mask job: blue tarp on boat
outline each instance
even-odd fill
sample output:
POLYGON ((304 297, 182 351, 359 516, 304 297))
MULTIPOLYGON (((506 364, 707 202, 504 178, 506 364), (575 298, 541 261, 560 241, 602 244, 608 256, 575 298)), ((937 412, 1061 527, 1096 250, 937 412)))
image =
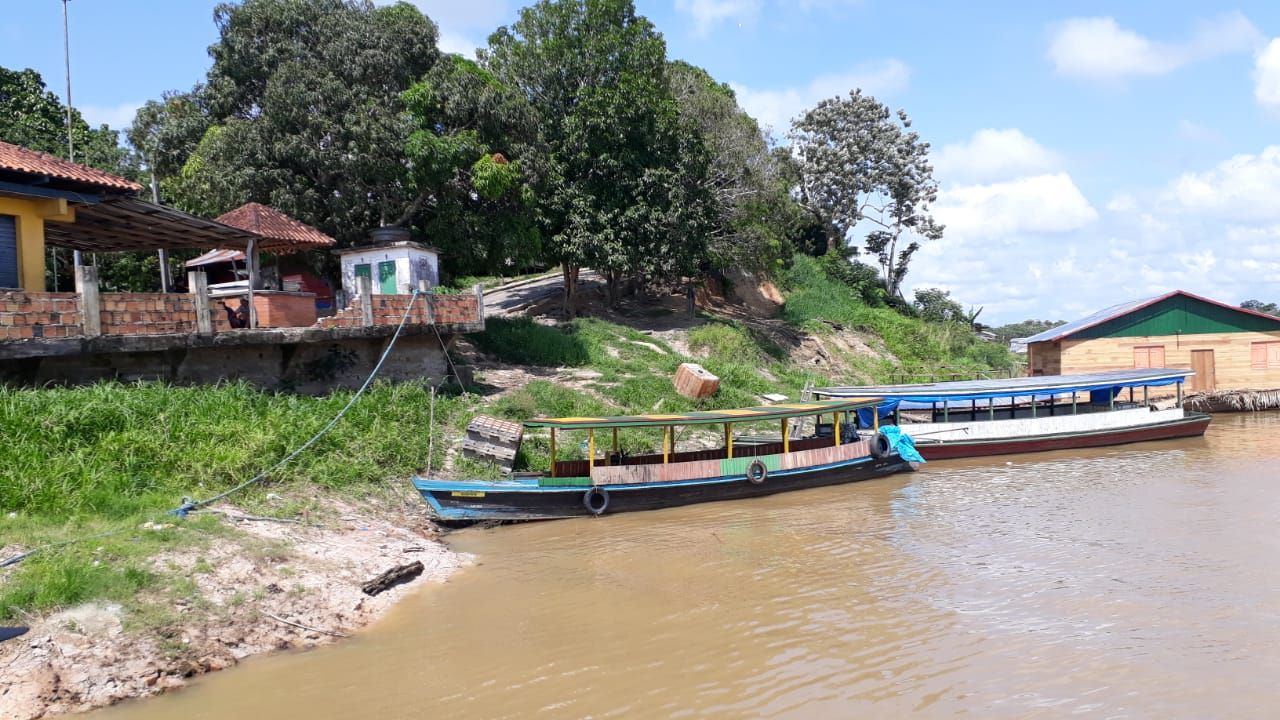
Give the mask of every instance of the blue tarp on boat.
POLYGON ((880 432, 885 435, 894 451, 903 459, 909 462, 920 463, 926 462, 915 447, 913 439, 899 427, 894 424, 881 427, 880 432))

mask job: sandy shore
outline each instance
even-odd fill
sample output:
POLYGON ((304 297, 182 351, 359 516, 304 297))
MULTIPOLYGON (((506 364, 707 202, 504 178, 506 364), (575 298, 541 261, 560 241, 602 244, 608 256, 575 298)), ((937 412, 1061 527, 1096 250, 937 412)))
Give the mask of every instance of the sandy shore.
POLYGON ((228 505, 217 508, 235 531, 199 550, 178 552, 153 558, 157 572, 182 574, 196 584, 188 599, 173 601, 158 620, 132 618, 118 605, 94 602, 32 620, 29 635, 0 644, 0 720, 25 720, 87 710, 180 687, 196 675, 227 668, 252 655, 327 644, 367 626, 407 594, 444 579, 466 561, 438 540, 436 528, 427 521, 419 505, 355 504, 327 498, 323 522, 294 523, 244 520, 242 511, 228 505), (421 577, 371 598, 363 593, 360 585, 391 567, 421 560, 425 569, 421 577))

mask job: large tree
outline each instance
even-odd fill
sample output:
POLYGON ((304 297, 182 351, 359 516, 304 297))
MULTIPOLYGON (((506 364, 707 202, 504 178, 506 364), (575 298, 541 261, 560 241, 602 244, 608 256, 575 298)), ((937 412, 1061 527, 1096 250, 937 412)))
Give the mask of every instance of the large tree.
POLYGON ((787 154, 771 151, 769 139, 756 122, 738 104, 733 90, 726 84, 718 82, 703 69, 681 61, 673 61, 669 66, 670 85, 679 105, 681 117, 687 130, 698 134, 708 153, 708 168, 701 178, 715 222, 709 234, 709 251, 712 261, 721 267, 741 267, 760 270, 773 270, 789 257, 792 250, 791 236, 797 233, 801 218, 789 191, 794 181, 793 164, 787 154))
MULTIPOLYGON (((0 67, 0 140, 65 158, 69 155, 66 107, 54 93, 47 90, 41 75, 33 69, 17 71, 0 67)), ((118 145, 118 133, 105 125, 91 128, 74 107, 71 114, 71 132, 76 162, 118 174, 128 174, 130 170, 125 151, 118 145)))
POLYGON ((831 243, 849 243, 856 230, 868 229, 864 239, 865 250, 877 259, 887 291, 897 298, 911 258, 922 241, 941 238, 943 228, 933 220, 930 209, 939 189, 928 160, 929 146, 911 128, 911 121, 903 110, 893 114, 888 107, 857 89, 847 96, 823 100, 795 121, 791 135, 792 147, 802 169, 798 190, 801 203, 826 227, 831 243))
MULTIPOLYGON (((436 25, 406 2, 380 8, 367 0, 247 0, 241 4, 222 3, 214 10, 220 38, 209 50, 213 61, 204 89, 190 102, 207 115, 208 123, 193 148, 191 142, 201 123, 185 107, 173 108, 158 130, 145 130, 145 135, 175 140, 173 144, 158 143, 157 149, 174 148, 173 162, 189 151, 173 184, 174 202, 193 212, 216 215, 250 199, 271 205, 322 229, 346 245, 365 237, 372 226, 410 224, 420 206, 403 151, 413 127, 401 95, 433 66, 438 57, 436 25)), ((156 153, 157 168, 172 160, 156 153)))
POLYGON ((436 64, 423 80, 404 95, 416 128, 409 138, 406 153, 423 210, 420 223, 427 237, 445 251, 455 274, 517 271, 539 255, 539 234, 533 218, 533 196, 521 161, 536 136, 533 113, 525 98, 475 63, 454 54, 436 64))
POLYGON ((481 61, 499 80, 528 98, 537 118, 538 138, 522 161, 534 182, 536 208, 548 258, 563 265, 566 313, 572 313, 579 269, 588 265, 606 274, 612 301, 616 300, 619 282, 626 277, 668 278, 692 271, 705 254, 704 237, 709 220, 701 176, 706 170, 706 154, 696 133, 683 132, 678 109, 668 83, 665 44, 649 20, 636 14, 632 0, 543 0, 522 10, 518 21, 493 33, 481 61))

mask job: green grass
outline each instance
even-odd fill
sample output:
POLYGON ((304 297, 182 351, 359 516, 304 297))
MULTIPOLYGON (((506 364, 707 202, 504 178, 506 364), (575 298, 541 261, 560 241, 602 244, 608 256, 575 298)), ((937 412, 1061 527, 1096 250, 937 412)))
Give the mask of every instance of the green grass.
MULTIPOLYGON (((900 313, 892 308, 867 306, 851 288, 825 274, 817 260, 798 254, 792 266, 781 279, 787 295, 782 317, 788 322, 815 333, 829 332, 830 328, 823 321, 840 324, 847 328, 873 334, 882 339, 886 348, 907 368, 933 368, 941 366, 975 369, 1011 367, 1015 359, 1002 345, 978 339, 969 327, 956 323, 934 323, 900 313)), ((881 367, 878 374, 891 372, 894 368, 886 365, 881 367)))
POLYGON ((585 346, 577 336, 576 325, 560 326, 549 326, 540 324, 526 318, 488 318, 485 332, 470 336, 474 342, 487 352, 515 364, 542 366, 568 366, 575 367, 587 364, 591 358, 585 346))

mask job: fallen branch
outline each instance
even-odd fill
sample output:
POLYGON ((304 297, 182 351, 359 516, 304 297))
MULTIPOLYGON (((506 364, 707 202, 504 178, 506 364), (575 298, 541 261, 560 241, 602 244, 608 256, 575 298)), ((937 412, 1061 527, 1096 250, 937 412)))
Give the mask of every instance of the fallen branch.
POLYGON ((410 581, 423 573, 424 569, 423 563, 419 561, 394 567, 384 572, 375 578, 362 585, 362 591, 366 594, 372 596, 379 594, 399 584, 410 581))
POLYGON ((260 611, 264 615, 281 623, 309 631, 315 632, 339 638, 346 638, 349 636, 342 633, 325 630, 308 626, 279 617, 271 613, 264 611, 260 611))

